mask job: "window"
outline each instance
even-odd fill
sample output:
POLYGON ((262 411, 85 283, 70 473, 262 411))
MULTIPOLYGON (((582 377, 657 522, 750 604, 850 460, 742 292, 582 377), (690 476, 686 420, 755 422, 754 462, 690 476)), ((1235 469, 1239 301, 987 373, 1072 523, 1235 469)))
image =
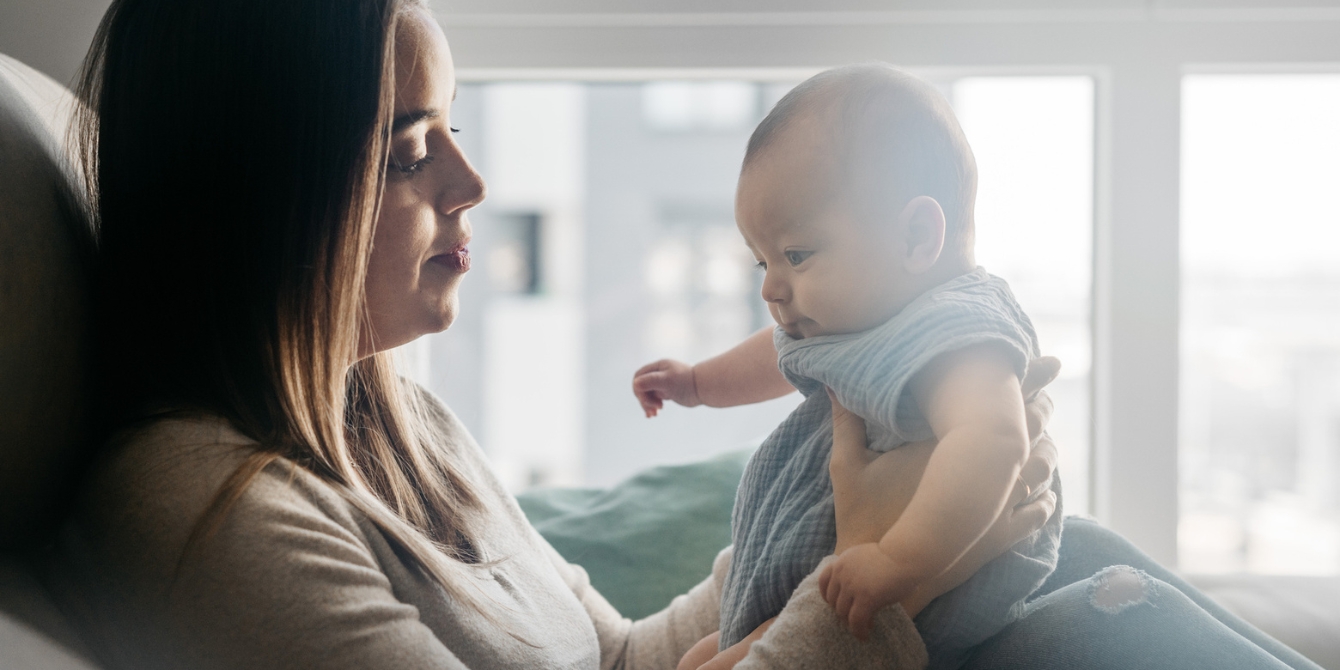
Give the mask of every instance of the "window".
MULTIPOLYGON (((723 351, 771 321, 758 294, 762 278, 734 225, 734 187, 747 138, 764 113, 794 82, 711 80, 607 83, 476 83, 461 86, 455 113, 466 149, 490 184, 490 199, 474 213, 476 272, 467 278, 465 308, 450 332, 430 339, 435 363, 418 367, 472 427, 513 488, 560 483, 610 484, 652 464, 693 460, 755 444, 783 419, 800 397, 727 410, 670 408, 652 421, 643 417, 630 391, 635 369, 662 356, 694 362, 723 351), (476 355, 481 365, 450 361, 451 348, 476 355)), ((978 261, 1008 280, 1034 319, 1045 351, 1063 358, 1065 374, 1051 389, 1058 407, 1052 430, 1061 445, 1070 511, 1087 511, 1094 85, 1089 77, 970 77, 938 81, 960 113, 980 166, 978 261)))
POLYGON ((1094 130, 1094 86, 1091 77, 968 77, 952 82, 951 99, 978 161, 979 183, 976 213, 978 263, 1007 280, 1035 325, 1043 353, 1062 359, 1061 376, 1048 389, 1057 407, 1049 430, 1061 451, 1059 470, 1064 484, 1066 513, 1090 512, 1091 386, 1092 337, 1091 326, 1094 130))
POLYGON ((649 128, 672 132, 732 131, 749 130, 759 115, 759 88, 751 82, 731 81, 655 81, 641 86, 643 117, 649 128))
MULTIPOLYGON (((1056 386, 1088 387, 1089 399, 1070 393, 1071 407, 1093 409, 1077 431, 1092 436, 1079 455, 1063 454, 1063 468, 1089 455, 1090 512, 1159 561, 1177 566, 1180 508, 1206 510, 1194 495, 1197 461, 1190 456, 1209 443, 1191 433, 1230 432, 1241 424, 1211 425, 1214 412, 1244 422, 1248 414, 1195 407, 1211 394, 1190 370, 1195 312, 1209 303, 1195 296, 1196 255, 1216 248, 1213 241, 1197 251, 1196 233, 1182 234, 1183 217, 1195 209, 1194 175, 1182 170, 1183 151, 1183 96, 1194 107, 1194 91, 1182 88, 1185 74, 1196 73, 1340 72, 1340 40, 1334 39, 1338 11, 1328 3, 1257 0, 1110 0, 1080 3, 952 2, 872 5, 868 2, 710 3, 691 6, 677 1, 563 4, 519 0, 504 4, 460 0, 441 12, 450 40, 468 66, 463 78, 473 81, 565 80, 600 82, 773 82, 760 86, 759 110, 778 97, 772 91, 826 66, 874 59, 902 65, 929 77, 955 98, 966 125, 974 125, 965 90, 953 91, 962 77, 1087 79, 1092 87, 1092 165, 1079 171, 1090 180, 1092 210, 1090 282, 1074 276, 1070 288, 1031 281, 1007 266, 1014 251, 992 257, 990 240, 981 241, 982 263, 1010 280, 1039 325, 1045 346, 1065 358, 1067 376, 1081 373, 1070 343, 1092 342, 1090 380, 1064 379, 1056 386), (1092 334, 1058 337, 1065 323, 1087 325, 1092 334), (1047 305, 1025 288, 1029 284, 1054 294, 1047 305), (1093 295, 1084 307, 1073 297, 1093 295), (1074 319, 1081 308, 1092 316, 1074 319)), ((679 101, 656 133, 684 144, 666 151, 703 150, 701 134, 730 135, 729 112, 703 112, 719 103, 679 101)), ((637 449, 647 459, 661 458, 662 448, 623 427, 607 437, 594 436, 595 405, 589 405, 586 445, 612 439, 625 445, 610 474, 632 467, 637 449)), ((1217 532, 1212 525, 1181 524, 1182 534, 1217 536, 1243 531, 1237 520, 1217 532)), ((616 312, 626 303, 611 296, 584 302, 588 314, 616 312)), ((468 354, 479 341, 466 327, 442 344, 468 354)), ((1288 430, 1271 430, 1277 452, 1290 454, 1300 446, 1288 430)), ((1225 204, 1253 198, 1257 179, 1221 198, 1225 204)), ((479 402, 467 394, 450 400, 463 417, 479 402)), ((1340 265, 1334 241, 1309 249, 1340 265)), ((449 367, 462 374, 473 365, 469 356, 451 355, 449 367)), ((647 240, 621 239, 640 264, 647 240)), ((970 129, 985 167, 990 139, 970 129)), ((624 382, 620 377, 582 381, 591 390, 624 382)), ((1300 296, 1279 292, 1269 300, 1283 310, 1300 296)), ((1058 397, 1058 422, 1080 415, 1058 397)), ((1023 142, 1006 157, 1026 161, 1032 148, 1023 142)), ((705 204, 671 198, 646 210, 672 206, 705 204)), ((635 276, 626 268, 585 282, 635 276)), ((1306 140, 1319 153, 1329 151, 1319 135, 1306 140)), ((592 102, 590 127, 606 132, 592 102)), ((738 161, 738 149, 727 149, 720 166, 738 161)), ((1078 479, 1064 471, 1072 504, 1078 479)), ((1002 113, 1025 98, 991 103, 1002 113)), ((1066 428, 1057 424, 1058 440, 1065 448, 1080 442, 1058 434, 1066 428)), ((1202 118, 1235 109, 1202 107, 1202 118)), ((1246 518, 1214 510, 1207 519, 1246 518)), ((592 463, 610 459, 587 452, 587 477, 592 463)), ((713 433, 713 439, 736 440, 738 432, 713 433)), ((1238 549, 1237 565, 1247 566, 1247 549, 1238 549)), ((1322 470, 1298 467, 1320 482, 1322 470)), ((668 442, 689 443, 687 429, 668 442)), ((1029 230, 1027 222, 1009 222, 1009 229, 1029 230)), ((981 206, 987 208, 988 186, 983 180, 981 206)), ((1058 204, 1077 193, 1056 191, 1058 204)), ((1188 557, 1187 570, 1208 564, 1188 557)), ((1325 421, 1298 421, 1299 426, 1325 426, 1325 421)), ((1310 402, 1325 396, 1299 390, 1310 402)), ((587 84, 590 100, 602 85, 587 84)), ((1073 240, 1076 259, 1084 240, 1073 240)), ((619 341, 640 342, 635 332, 619 341)))
POLYGON ((1340 177, 1340 75, 1197 75, 1183 82, 1182 227, 1181 514, 1179 538, 1183 569, 1195 572, 1340 573, 1340 261, 1340 205, 1334 197, 1340 177))

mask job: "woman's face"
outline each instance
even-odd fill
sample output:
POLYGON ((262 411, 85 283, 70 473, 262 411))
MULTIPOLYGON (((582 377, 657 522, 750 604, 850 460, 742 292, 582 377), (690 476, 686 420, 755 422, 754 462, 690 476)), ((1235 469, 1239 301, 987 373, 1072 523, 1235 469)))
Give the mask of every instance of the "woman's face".
POLYGON ((445 36, 429 13, 416 9, 400 21, 396 37, 396 76, 395 115, 387 176, 365 284, 369 321, 361 333, 358 353, 361 358, 410 342, 422 335, 445 330, 456 317, 458 285, 471 264, 467 246, 472 232, 465 212, 484 200, 485 184, 456 144, 449 120, 456 84, 454 68, 445 36))

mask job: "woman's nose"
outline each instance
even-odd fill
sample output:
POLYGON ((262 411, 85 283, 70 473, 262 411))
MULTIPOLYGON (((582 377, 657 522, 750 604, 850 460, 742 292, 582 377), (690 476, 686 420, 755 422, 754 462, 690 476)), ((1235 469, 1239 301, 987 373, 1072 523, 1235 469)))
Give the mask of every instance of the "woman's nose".
POLYGON ((487 187, 482 177, 470 162, 458 145, 452 141, 449 159, 451 168, 444 171, 444 182, 439 201, 439 209, 441 213, 448 216, 458 214, 479 204, 486 198, 487 187))

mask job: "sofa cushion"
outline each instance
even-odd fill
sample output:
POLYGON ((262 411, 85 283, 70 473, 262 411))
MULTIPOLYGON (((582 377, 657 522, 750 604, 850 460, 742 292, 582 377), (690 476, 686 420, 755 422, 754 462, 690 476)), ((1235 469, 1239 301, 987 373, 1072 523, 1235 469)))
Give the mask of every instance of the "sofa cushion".
POLYGON ((1234 574, 1230 575, 1191 575, 1186 579, 1227 609, 1328 670, 1340 670, 1340 577, 1234 574))
POLYGON ((8 57, 0 56, 0 550, 34 543, 52 528, 60 504, 69 497, 68 485, 82 445, 86 371, 86 284, 92 249, 91 236, 63 150, 63 126, 74 101, 59 84, 8 57))
POLYGON ((586 568, 593 584, 624 616, 636 619, 655 612, 710 574, 712 562, 718 552, 731 543, 730 520, 736 490, 750 451, 728 453, 700 463, 652 468, 610 489, 548 489, 519 494, 518 501, 535 527, 565 558, 586 568))

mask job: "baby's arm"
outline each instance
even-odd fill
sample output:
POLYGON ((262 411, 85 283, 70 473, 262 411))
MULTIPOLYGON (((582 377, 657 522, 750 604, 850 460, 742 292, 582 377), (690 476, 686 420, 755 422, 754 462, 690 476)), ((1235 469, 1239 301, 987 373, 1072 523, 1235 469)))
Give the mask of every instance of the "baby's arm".
POLYGON ((667 398, 688 408, 703 404, 713 407, 728 407, 760 402, 783 396, 795 390, 786 380, 778 368, 776 351, 772 338, 773 328, 769 327, 761 330, 726 352, 691 366, 679 361, 665 359, 645 366, 636 372, 633 381, 633 390, 648 417, 655 416, 667 398))
POLYGON ((920 585, 945 571, 982 536, 1000 514, 1029 451, 1028 433, 1019 380, 1006 352, 992 345, 981 345, 943 356, 919 373, 912 383, 913 395, 939 441, 928 462, 922 480, 903 514, 879 542, 850 547, 821 576, 820 585, 826 599, 860 636, 864 634, 875 611, 906 598, 920 585))

